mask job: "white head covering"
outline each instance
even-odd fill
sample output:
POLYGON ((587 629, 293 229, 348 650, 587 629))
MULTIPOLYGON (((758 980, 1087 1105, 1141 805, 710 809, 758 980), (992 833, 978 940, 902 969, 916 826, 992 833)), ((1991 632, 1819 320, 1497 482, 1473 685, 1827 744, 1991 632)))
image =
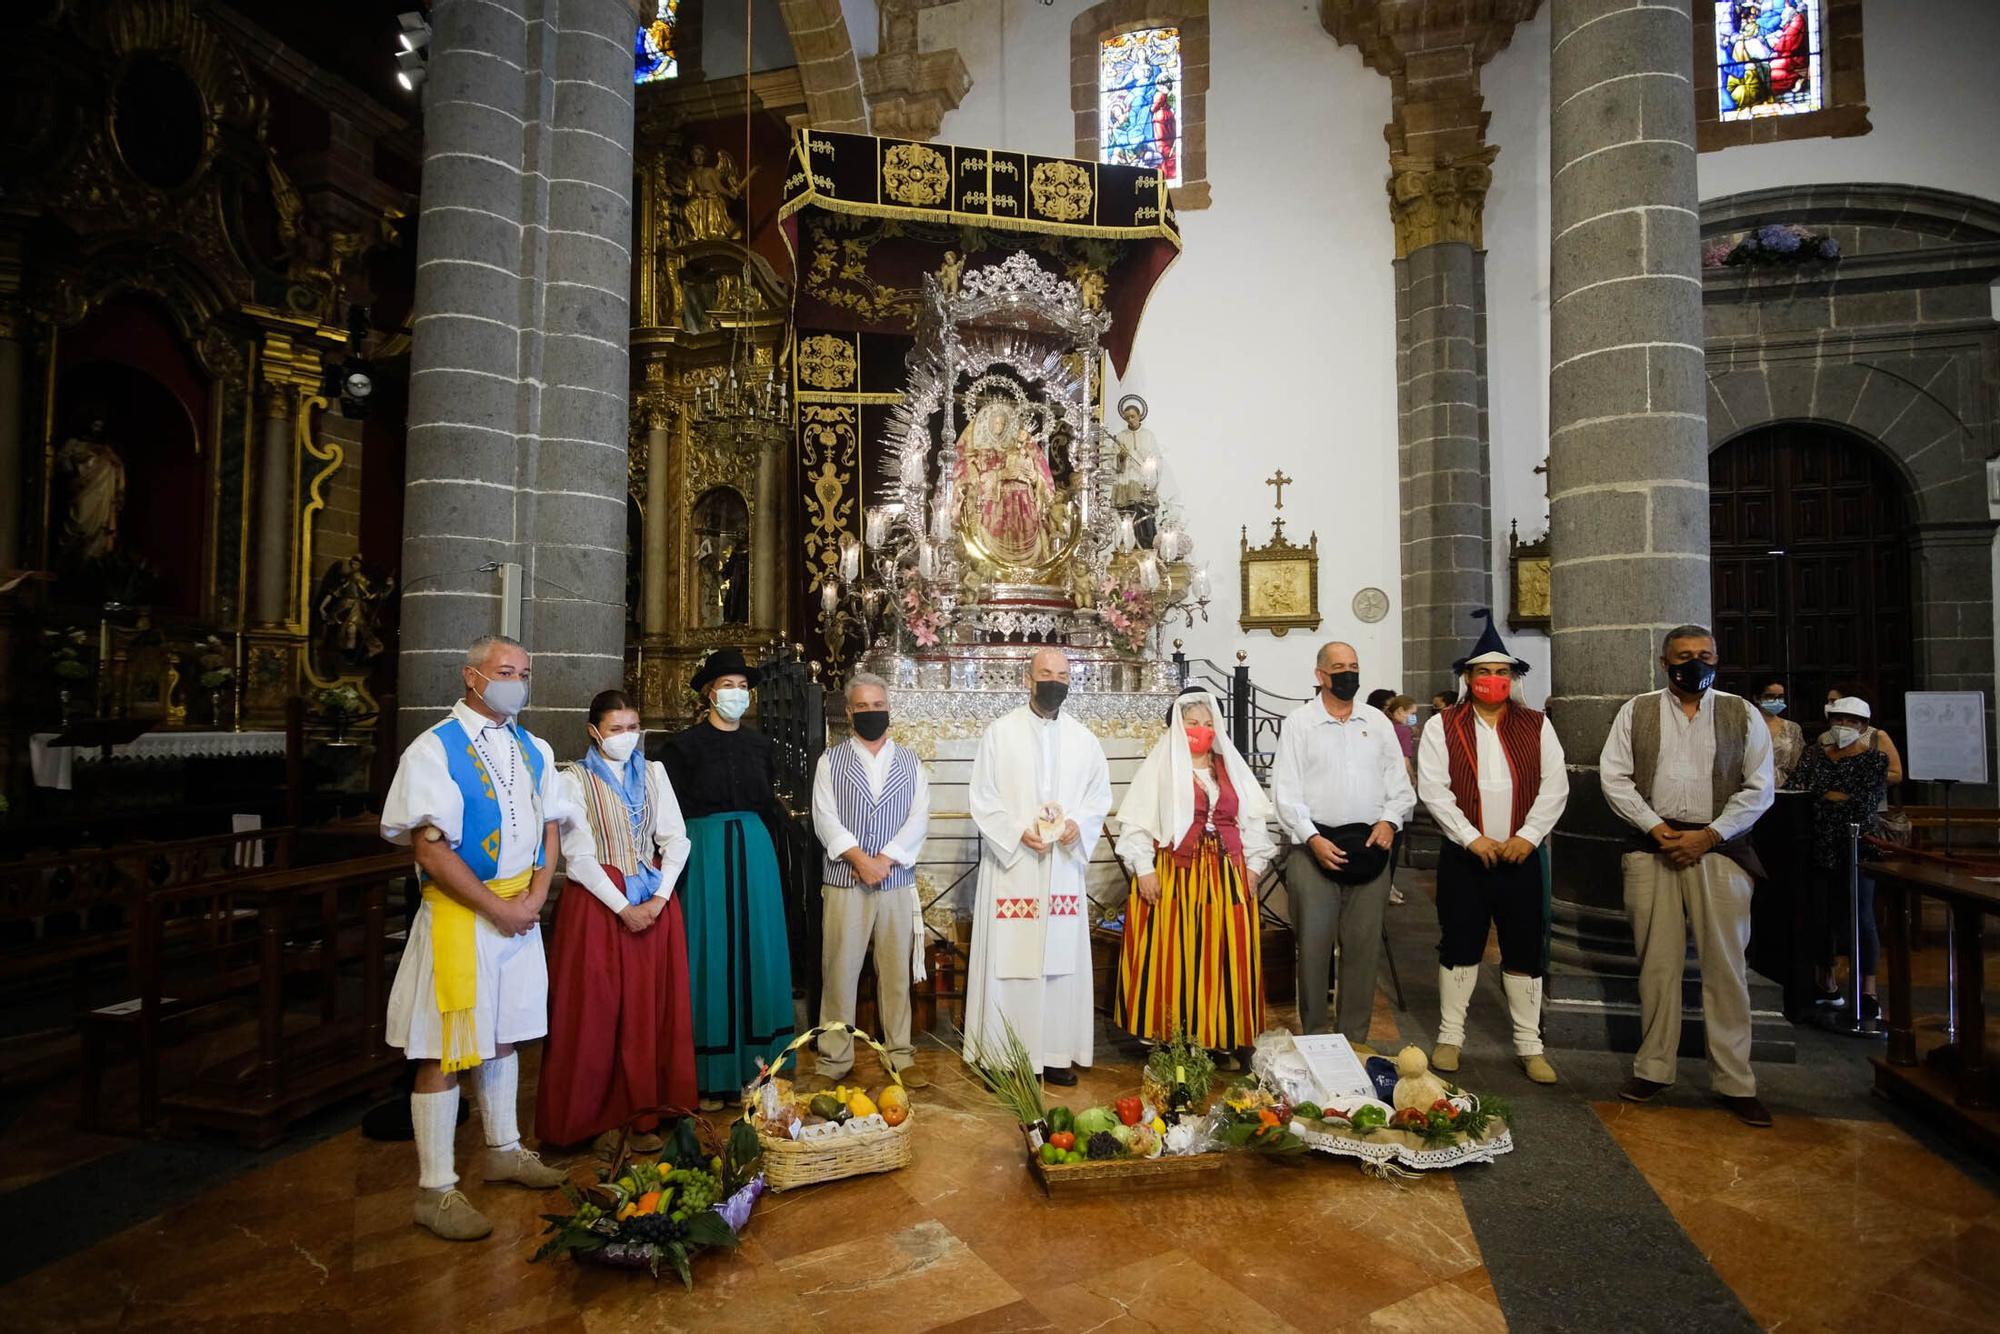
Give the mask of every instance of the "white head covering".
POLYGON ((1222 727, 1222 712, 1213 694, 1200 689, 1177 696, 1166 733, 1155 743, 1133 778, 1116 817, 1122 829, 1144 829, 1158 845, 1178 845, 1194 821, 1194 767, 1185 732, 1184 711, 1195 704, 1206 704, 1216 727, 1211 755, 1220 760, 1238 799, 1238 821, 1270 820, 1274 810, 1255 776, 1222 727))
POLYGON ((1839 715, 1843 715, 1864 720, 1872 720, 1872 711, 1868 702, 1857 696, 1850 696, 1836 699, 1826 707, 1825 713, 1829 718, 1839 715))

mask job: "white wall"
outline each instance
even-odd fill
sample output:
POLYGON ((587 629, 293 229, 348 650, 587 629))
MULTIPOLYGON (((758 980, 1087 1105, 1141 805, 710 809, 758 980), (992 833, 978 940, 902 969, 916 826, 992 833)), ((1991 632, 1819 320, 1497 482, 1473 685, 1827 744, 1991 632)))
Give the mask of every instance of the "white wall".
MULTIPOLYGON (((1324 638, 1347 638, 1359 648, 1367 688, 1401 684, 1392 236, 1384 195, 1389 84, 1321 30, 1312 4, 1214 5, 1207 150, 1213 205, 1179 215, 1186 249, 1153 291, 1124 381, 1108 390, 1143 394, 1196 546, 1194 561, 1208 563, 1215 590, 1210 623, 1176 631, 1190 653, 1228 664, 1245 648, 1258 683, 1289 695, 1309 692, 1313 652, 1324 638), (1298 481, 1284 493, 1288 535, 1301 542, 1316 529, 1321 552, 1321 630, 1279 637, 1239 631, 1239 528, 1248 523, 1254 545, 1269 537, 1272 490, 1261 481, 1279 468, 1298 481), (1355 591, 1370 584, 1391 594, 1392 612, 1376 626, 1360 626, 1349 609, 1355 591)), ((961 0, 924 12, 923 47, 957 46, 973 75, 973 87, 942 127, 943 140, 1065 155, 1076 151, 1068 81, 1070 24, 1085 0, 1059 0, 1053 7, 1005 0, 961 0)))

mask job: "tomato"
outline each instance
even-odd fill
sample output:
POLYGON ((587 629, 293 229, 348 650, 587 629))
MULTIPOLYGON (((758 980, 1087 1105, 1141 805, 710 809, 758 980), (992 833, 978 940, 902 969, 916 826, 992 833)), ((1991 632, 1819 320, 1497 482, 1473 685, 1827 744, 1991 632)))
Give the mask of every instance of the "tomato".
POLYGON ((1067 1131, 1059 1131, 1052 1134, 1049 1138, 1049 1144, 1066 1153, 1075 1148, 1076 1141, 1074 1133, 1067 1131))

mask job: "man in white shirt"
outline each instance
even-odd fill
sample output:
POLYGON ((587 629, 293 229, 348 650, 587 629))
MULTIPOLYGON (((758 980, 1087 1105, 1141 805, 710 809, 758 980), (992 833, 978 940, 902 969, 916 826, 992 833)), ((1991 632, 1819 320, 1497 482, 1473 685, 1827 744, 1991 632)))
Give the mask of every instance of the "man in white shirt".
POLYGON ((1380 711, 1355 700, 1360 680, 1358 654, 1351 645, 1333 640, 1320 648, 1314 669, 1319 694, 1286 717, 1272 769, 1272 796, 1280 821, 1295 844, 1284 869, 1297 941, 1300 1021, 1307 1033, 1327 1031, 1327 1001, 1320 983, 1328 974, 1337 937, 1340 952, 1336 1029, 1365 1055, 1381 953, 1382 915, 1387 899, 1391 849, 1396 834, 1414 809, 1416 799, 1394 727, 1380 711))
MULTIPOLYGON (((824 752, 816 766, 812 799, 813 824, 824 852, 821 1025, 854 1023, 860 969, 873 943, 880 1037, 905 1086, 923 1088, 929 1081, 914 1068, 910 982, 922 976, 922 911, 913 869, 926 840, 929 808, 928 783, 919 759, 888 737, 890 718, 887 682, 873 673, 855 672, 846 684, 845 701, 854 737, 824 752)), ((817 1072, 831 1081, 844 1078, 853 1067, 853 1038, 844 1030, 833 1030, 820 1036, 817 1072)))
POLYGON ((1747 1125, 1769 1127, 1772 1116, 1757 1098, 1750 1063, 1751 1033, 1746 959, 1756 862, 1747 835, 1773 799, 1772 743, 1768 727, 1744 698, 1713 690, 1717 658, 1713 636, 1704 626, 1683 625, 1665 634, 1661 659, 1669 687, 1628 700, 1615 718, 1600 755, 1601 789, 1611 809, 1642 836, 1622 860, 1624 894, 1640 964, 1639 985, 1643 1033, 1631 1076, 1619 1092, 1627 1101, 1646 1102, 1674 1082, 1681 1025, 1685 943, 1691 929, 1701 973, 1706 1046, 1713 1090, 1747 1125))
POLYGON ((531 669, 529 653, 514 639, 493 634, 474 641, 461 671, 466 692, 444 721, 416 738, 402 756, 379 823, 384 839, 412 849, 424 889, 389 998, 385 1040, 418 1064, 410 1106, 420 1170, 414 1221, 448 1240, 473 1240, 490 1234, 492 1224, 457 1190, 453 1145, 459 1099, 458 1071, 477 1069, 476 1087, 488 1149, 483 1178, 550 1190, 567 1178, 521 1145, 517 1122, 518 1066, 514 1044, 543 1037, 547 1030, 547 971, 538 919, 554 873, 559 826, 567 817, 552 750, 515 721, 527 701, 531 669))
POLYGON ((1436 906, 1441 930, 1439 979, 1441 1018, 1431 1066, 1449 1074, 1459 1068, 1466 1016, 1490 929, 1498 927, 1504 991, 1511 1019, 1517 1058, 1531 1081, 1552 1085, 1558 1078, 1542 1051, 1540 1012, 1547 925, 1541 846, 1565 808, 1568 792, 1565 757, 1554 729, 1542 714, 1520 703, 1518 682, 1529 666, 1508 653, 1486 608, 1472 613, 1487 623, 1472 653, 1454 665, 1462 683, 1463 697, 1423 731, 1418 752, 1418 793, 1445 837, 1437 870, 1436 906))
POLYGON ((1003 1055, 1010 1026, 1048 1082, 1067 1087, 1079 1082, 1073 1066, 1090 1066, 1094 1058, 1094 1002, 1085 878, 1090 859, 1112 805, 1108 761, 1094 733, 1063 710, 1071 670, 1062 650, 1050 647, 1035 651, 1028 668, 1029 702, 993 721, 981 737, 969 783, 969 808, 981 840, 967 983, 964 1060, 974 1064, 1003 1055))

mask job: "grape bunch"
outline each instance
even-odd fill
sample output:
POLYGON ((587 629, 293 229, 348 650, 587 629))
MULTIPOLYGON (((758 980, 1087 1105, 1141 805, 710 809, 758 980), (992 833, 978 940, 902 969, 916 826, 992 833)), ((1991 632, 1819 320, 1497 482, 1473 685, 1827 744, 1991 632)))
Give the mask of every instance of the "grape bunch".
POLYGON ((720 1196, 720 1182, 711 1173, 693 1169, 676 1169, 664 1175, 664 1187, 675 1191, 675 1211, 684 1217, 713 1206, 720 1196))
POLYGON ((626 1240, 643 1243, 662 1244, 681 1239, 686 1233, 686 1225, 679 1217, 656 1213, 633 1216, 624 1222, 624 1236, 626 1240))

